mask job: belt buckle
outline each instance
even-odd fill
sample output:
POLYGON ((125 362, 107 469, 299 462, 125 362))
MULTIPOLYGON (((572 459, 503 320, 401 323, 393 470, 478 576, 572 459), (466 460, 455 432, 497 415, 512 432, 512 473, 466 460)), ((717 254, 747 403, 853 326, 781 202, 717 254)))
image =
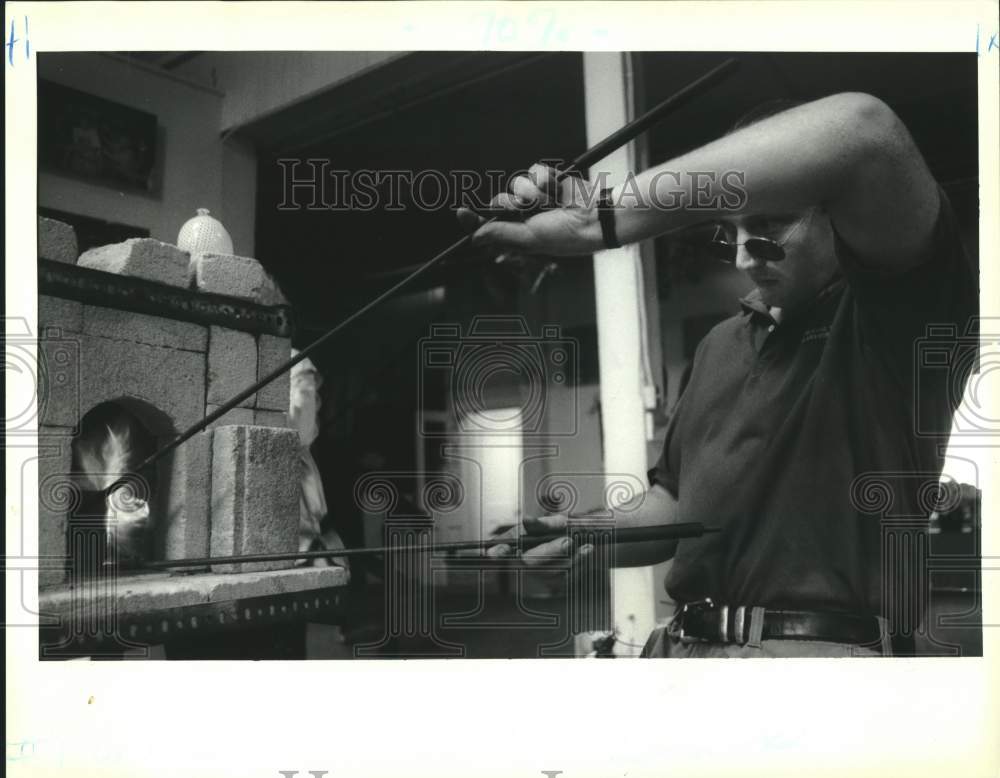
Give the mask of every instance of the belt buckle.
POLYGON ((737 643, 742 645, 745 641, 744 635, 746 627, 746 606, 738 606, 734 611, 734 620, 732 634, 730 634, 729 619, 730 608, 727 603, 717 607, 709 596, 701 600, 684 604, 679 615, 680 631, 678 636, 681 642, 687 643, 704 642, 737 643), (684 617, 687 613, 695 611, 704 611, 712 609, 718 611, 718 620, 716 624, 716 634, 710 638, 696 637, 687 634, 684 625, 684 617))
POLYGON ((714 608, 714 602, 710 597, 706 597, 701 600, 684 604, 678 618, 680 629, 678 638, 681 642, 686 644, 702 642, 711 642, 706 638, 697 637, 686 634, 684 624, 684 617, 689 612, 697 610, 704 610, 710 608, 714 608))
POLYGON ((745 633, 746 615, 746 605, 739 605, 734 612, 734 630, 733 641, 744 646, 748 639, 744 637, 745 633))

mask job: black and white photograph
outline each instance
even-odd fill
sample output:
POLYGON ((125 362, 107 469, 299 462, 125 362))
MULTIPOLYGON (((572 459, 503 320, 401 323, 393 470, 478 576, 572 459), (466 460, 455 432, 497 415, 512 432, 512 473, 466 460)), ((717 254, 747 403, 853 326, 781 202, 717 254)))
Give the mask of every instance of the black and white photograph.
MULTIPOLYGON (((31 155, 20 162, 36 183, 26 255, 17 260, 21 305, 5 313, 6 472, 21 524, 7 529, 6 576, 17 575, 20 605, 6 622, 35 678, 117 679, 108 721, 155 704, 153 688, 210 699, 212 678, 237 685, 223 703, 257 693, 265 720, 291 727, 291 739, 251 746, 286 761, 204 759, 205 734, 181 747, 189 769, 227 775, 399 775, 407 762, 352 744, 342 762, 313 736, 353 711, 350 728, 392 742, 394 729, 370 719, 410 687, 476 697, 461 711, 484 710, 442 740, 477 726, 456 760, 416 759, 406 774, 477 770, 486 775, 705 775, 790 771, 789 748, 834 774, 872 774, 880 763, 823 755, 868 693, 883 700, 864 726, 903 710, 931 728, 969 716, 947 756, 960 774, 991 775, 999 756, 981 739, 995 710, 996 672, 990 677, 991 487, 999 422, 991 379, 999 319, 990 315, 996 242, 997 33, 986 3, 954 3, 972 23, 965 46, 817 44, 735 33, 719 8, 759 4, 622 4, 648 23, 661 11, 704 33, 695 46, 666 35, 655 49, 585 3, 288 4, 313 31, 285 45, 259 45, 281 3, 191 4, 193 16, 246 27, 247 39, 165 33, 48 48, 37 4, 20 2, 6 12, 5 77, 33 96, 31 155), (662 707, 688 728, 686 705, 748 760, 719 747, 674 758, 683 736, 629 748, 613 738, 593 763, 563 741, 549 753, 539 732, 508 762, 511 738, 552 718, 647 737, 662 707), (753 738, 739 727, 758 696, 797 723, 753 738), (974 688, 963 706, 926 713, 946 688, 974 688), (297 717, 266 711, 292 693, 309 700, 297 717), (826 704, 842 673, 859 691, 826 704), (336 18, 345 23, 326 46, 309 45, 336 18), (466 31, 465 43, 440 45, 451 25, 466 31), (901 704, 890 683, 924 703, 901 704)), ((7 767, 20 776, 77 767, 76 735, 42 735, 25 724, 7 736, 7 767)), ((139 750, 112 733, 82 764, 136 774, 139 750)), ((891 751, 887 734, 882 757, 890 773, 927 763, 929 743, 891 751)), ((408 699, 411 716, 423 703, 449 717, 445 699, 408 699)), ((87 681, 79 684, 87 716, 99 714, 87 681)), ((121 3, 124 31, 143 4, 121 3)), ((880 750, 860 730, 846 741, 880 750)))

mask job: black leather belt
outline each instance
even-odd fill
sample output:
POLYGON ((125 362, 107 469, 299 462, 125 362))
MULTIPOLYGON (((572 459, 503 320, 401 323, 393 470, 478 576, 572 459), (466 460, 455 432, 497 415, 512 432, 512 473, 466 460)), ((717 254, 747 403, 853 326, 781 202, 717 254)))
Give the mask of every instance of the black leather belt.
MULTIPOLYGON (((762 639, 809 640, 856 644, 878 644, 881 637, 879 622, 875 617, 840 612, 766 609, 764 613, 762 639)), ((749 638, 752 607, 716 605, 710 599, 684 605, 674 620, 680 630, 679 637, 684 642, 714 642, 746 644, 749 638)))

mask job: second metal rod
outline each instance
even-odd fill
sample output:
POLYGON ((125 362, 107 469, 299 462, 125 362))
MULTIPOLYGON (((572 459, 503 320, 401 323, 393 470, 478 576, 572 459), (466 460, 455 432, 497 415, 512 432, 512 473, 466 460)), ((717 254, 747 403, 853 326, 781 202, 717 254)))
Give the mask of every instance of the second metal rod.
POLYGON ((203 567, 214 565, 360 556, 390 553, 436 553, 466 550, 477 550, 499 545, 513 546, 522 552, 547 542, 564 538, 577 542, 591 542, 590 537, 603 534, 613 544, 637 542, 664 541, 699 537, 705 534, 719 532, 719 528, 708 528, 698 521, 674 524, 619 528, 597 525, 590 527, 580 525, 570 528, 568 532, 559 532, 539 534, 523 534, 516 539, 495 538, 465 541, 341 549, 328 549, 312 551, 264 553, 224 557, 213 557, 149 562, 142 565, 142 569, 167 569, 185 567, 203 567))

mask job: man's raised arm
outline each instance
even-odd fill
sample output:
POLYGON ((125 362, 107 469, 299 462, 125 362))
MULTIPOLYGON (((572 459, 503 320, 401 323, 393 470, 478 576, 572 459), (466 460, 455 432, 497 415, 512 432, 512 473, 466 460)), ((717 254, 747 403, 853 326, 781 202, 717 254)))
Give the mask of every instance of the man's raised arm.
MULTIPOLYGON (((923 259, 939 208, 938 188, 903 123, 883 101, 864 93, 842 93, 798 106, 760 121, 646 171, 614 190, 616 233, 622 243, 633 242, 697 223, 734 215, 731 185, 736 176, 747 196, 737 211, 743 214, 795 212, 815 205, 825 210, 838 234, 872 267, 903 270, 923 259), (694 186, 705 187, 707 179, 713 182, 697 204, 692 196, 694 186)), ((591 253, 604 247, 594 199, 581 192, 578 183, 566 180, 559 195, 560 210, 543 212, 522 222, 496 222, 481 227, 475 240, 508 251, 567 255, 591 253)), ((521 177, 512 182, 512 194, 496 197, 498 204, 515 208, 515 200, 553 204, 557 201, 552 172, 538 165, 532 169, 533 178, 521 177)), ((463 221, 470 227, 478 226, 467 212, 463 221)))

